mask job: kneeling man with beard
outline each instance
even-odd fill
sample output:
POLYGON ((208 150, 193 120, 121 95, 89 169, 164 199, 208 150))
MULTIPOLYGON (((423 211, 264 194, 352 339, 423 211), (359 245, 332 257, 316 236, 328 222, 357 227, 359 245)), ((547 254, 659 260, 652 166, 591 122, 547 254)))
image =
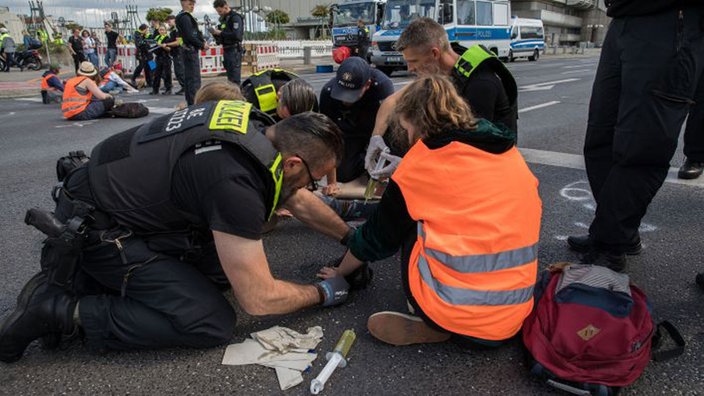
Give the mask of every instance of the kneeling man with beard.
POLYGON ((16 310, 3 320, 0 330, 0 361, 12 362, 20 359, 27 345, 41 337, 49 345, 60 336, 80 335, 88 346, 102 351, 180 346, 210 347, 231 341, 236 320, 234 311, 221 292, 231 287, 240 306, 251 315, 284 314, 315 305, 333 306, 345 300, 349 286, 342 277, 306 285, 275 279, 271 274, 260 235, 263 226, 277 208, 285 207, 301 221, 338 240, 344 240, 350 228, 310 191, 316 189, 316 181, 335 168, 344 151, 341 130, 325 116, 311 112, 299 114, 275 124, 270 117, 245 102, 225 100, 194 105, 107 138, 93 149, 89 163, 72 171, 53 194, 57 204, 54 216, 64 233, 73 228, 80 244, 74 260, 67 260, 66 250, 57 252, 46 242, 42 256, 44 270, 32 278, 21 292, 16 310), (58 283, 54 267, 77 262, 75 275, 58 283))

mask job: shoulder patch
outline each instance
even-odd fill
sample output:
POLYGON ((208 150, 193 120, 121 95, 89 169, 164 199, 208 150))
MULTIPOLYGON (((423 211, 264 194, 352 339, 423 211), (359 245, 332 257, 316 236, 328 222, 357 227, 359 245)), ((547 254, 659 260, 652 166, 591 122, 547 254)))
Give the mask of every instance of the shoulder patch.
POLYGON ((143 143, 182 132, 193 127, 203 125, 207 122, 209 115, 213 107, 212 103, 207 102, 200 105, 196 105, 180 110, 156 120, 152 124, 148 132, 143 135, 139 138, 138 143, 143 143))

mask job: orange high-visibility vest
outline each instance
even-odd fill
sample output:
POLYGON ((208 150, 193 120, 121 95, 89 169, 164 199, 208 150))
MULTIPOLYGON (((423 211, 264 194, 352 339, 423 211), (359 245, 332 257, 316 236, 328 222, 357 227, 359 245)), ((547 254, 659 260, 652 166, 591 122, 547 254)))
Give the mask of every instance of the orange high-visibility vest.
POLYGON ((99 87, 104 87, 110 80, 109 78, 114 71, 111 68, 102 78, 101 83, 100 81, 99 87))
POLYGON ((533 307, 533 291, 537 275, 537 246, 540 232, 541 202, 538 192, 538 182, 515 147, 501 154, 492 154, 456 140, 443 147, 431 150, 422 141, 418 141, 407 154, 392 177, 401 190, 411 217, 417 221, 418 235, 409 260, 409 280, 411 293, 425 314, 438 325, 451 332, 487 340, 505 340, 516 334, 533 307))
POLYGON ((88 77, 82 76, 78 76, 68 80, 65 86, 64 92, 63 94, 62 109, 64 117, 68 119, 84 111, 90 102, 93 96, 92 92, 88 91, 86 95, 82 95, 76 90, 76 86, 88 77))
POLYGON ((49 74, 43 77, 41 83, 41 90, 44 91, 48 90, 51 88, 48 83, 48 80, 57 75, 53 74, 49 74))

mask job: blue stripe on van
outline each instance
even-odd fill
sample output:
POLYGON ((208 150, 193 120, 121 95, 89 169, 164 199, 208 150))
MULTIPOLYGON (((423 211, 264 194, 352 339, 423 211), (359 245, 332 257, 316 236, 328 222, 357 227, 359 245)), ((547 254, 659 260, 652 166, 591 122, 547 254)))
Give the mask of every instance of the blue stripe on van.
POLYGON ((510 44, 511 48, 515 49, 536 48, 543 49, 545 45, 544 41, 540 40, 518 40, 520 41, 515 41, 510 44))
POLYGON ((484 40, 495 40, 510 39, 510 28, 504 27, 458 27, 454 27, 446 30, 450 41, 461 41, 484 40))

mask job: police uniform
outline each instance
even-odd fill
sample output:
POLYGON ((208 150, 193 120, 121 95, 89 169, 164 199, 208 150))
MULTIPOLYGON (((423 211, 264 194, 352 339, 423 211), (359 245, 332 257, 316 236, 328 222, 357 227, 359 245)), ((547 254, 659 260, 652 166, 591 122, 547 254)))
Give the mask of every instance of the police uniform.
MULTIPOLYGON (((159 48, 154 51, 157 66, 155 70, 152 88, 152 93, 158 93, 160 85, 160 81, 163 77, 165 89, 165 93, 170 93, 172 88, 171 63, 171 57, 169 51, 162 48, 159 48)), ((157 44, 167 44, 173 41, 168 35, 158 35, 154 38, 157 44)))
MULTIPOLYGON (((277 94, 280 88, 288 82, 300 78, 297 75, 284 69, 277 68, 258 72, 252 75, 242 82, 241 89, 243 95, 247 101, 251 103, 258 109, 268 114, 273 117, 276 117, 276 111, 278 104, 278 98, 277 94)), ((317 109, 310 109, 316 112, 317 109)))
POLYGON ((143 34, 138 30, 134 32, 134 39, 136 50, 136 59, 138 64, 133 73, 131 82, 133 86, 137 86, 136 79, 140 75, 143 69, 145 76, 145 81, 147 86, 151 86, 153 81, 152 70, 149 66, 148 62, 152 59, 152 55, 149 51, 149 44, 147 40, 149 40, 151 36, 149 32, 143 34))
POLYGON ((370 43, 370 33, 369 29, 365 26, 361 27, 358 27, 357 36, 357 42, 358 46, 357 55, 358 56, 366 60, 368 50, 370 43))
POLYGON ((191 106, 194 102, 195 95, 201 84, 201 75, 199 55, 199 51, 205 47, 206 43, 199 29, 196 19, 188 12, 183 10, 176 16, 176 27, 182 40, 182 55, 184 67, 184 77, 185 87, 184 87, 186 102, 191 106))
POLYGON ((282 181, 281 156, 264 134, 264 129, 273 124, 273 120, 247 103, 238 101, 219 101, 195 105, 108 138, 94 148, 89 165, 69 175, 55 215, 63 222, 70 217, 70 211, 60 209, 71 199, 86 202, 97 209, 92 217, 104 220, 88 232, 89 245, 82 250, 81 269, 109 291, 105 294, 79 296, 81 326, 88 346, 99 349, 128 349, 182 346, 209 347, 230 341, 235 324, 235 313, 220 292, 230 286, 217 257, 211 230, 259 240, 263 225, 277 206, 282 181))
POLYGON ((242 46, 241 45, 243 39, 244 29, 244 21, 241 15, 232 9, 228 14, 219 18, 219 23, 218 28, 221 32, 220 36, 215 36, 217 43, 223 46, 223 58, 228 80, 239 85, 241 81, 242 46))

